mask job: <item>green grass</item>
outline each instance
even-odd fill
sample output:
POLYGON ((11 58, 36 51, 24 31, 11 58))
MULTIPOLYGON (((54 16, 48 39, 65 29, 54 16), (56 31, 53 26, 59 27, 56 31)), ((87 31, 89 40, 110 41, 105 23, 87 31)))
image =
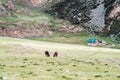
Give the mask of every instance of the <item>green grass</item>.
POLYGON ((43 15, 43 13, 39 13, 39 15, 35 16, 28 16, 30 15, 26 16, 28 15, 16 14, 14 12, 14 16, 2 17, 0 17, 1 21, 3 20, 4 21, 11 21, 15 20, 13 21, 18 20, 31 21, 35 21, 37 23, 46 23, 51 21, 49 20, 53 18, 48 15, 44 13, 43 15))
POLYGON ((25 21, 23 22, 27 24, 22 26, 25 27, 29 27, 33 26, 37 24, 50 24, 52 20, 54 23, 54 18, 48 14, 47 14, 43 12, 30 11, 29 14, 23 13, 17 13, 9 11, 7 12, 12 14, 10 15, 12 16, 5 16, 7 17, 3 16, 5 17, 0 17, 0 22, 4 23, 0 25, 2 25, 2 27, 6 27, 5 28, 10 26, 17 27, 16 24, 16 23, 20 21, 25 21))
POLYGON ((82 45, 66 44, 54 43, 50 42, 38 41, 31 40, 19 39, 12 38, 0 37, 0 80, 4 80, 2 79, 5 78, 8 80, 120 80, 120 50, 114 49, 100 48, 81 46, 82 45), (54 58, 52 57, 48 58, 44 56, 44 51, 47 50, 48 50, 52 56, 55 50, 56 52, 56 49, 59 53, 59 57, 58 58, 54 58))
POLYGON ((79 44, 83 45, 87 45, 87 43, 88 35, 85 33, 78 33, 80 34, 76 33, 67 33, 69 34, 66 33, 54 32, 53 35, 50 36, 46 38, 26 38, 32 40, 41 41, 54 42, 61 43, 74 44, 78 44, 79 46, 79 44))
POLYGON ((50 22, 52 20, 49 20, 53 18, 51 17, 47 14, 43 13, 38 14, 40 15, 34 16, 28 16, 17 14, 17 18, 21 20, 28 21, 33 21, 39 24, 43 24, 42 23, 46 24, 50 22))
POLYGON ((116 46, 117 47, 114 47, 119 49, 119 46, 116 45, 118 44, 116 43, 111 40, 110 39, 110 38, 103 37, 99 36, 89 36, 86 32, 76 33, 66 33, 54 32, 53 35, 50 36, 46 38, 28 38, 26 39, 41 41, 53 42, 62 43, 73 44, 82 45, 86 45, 87 47, 87 42, 88 38, 97 38, 97 40, 104 41, 105 41, 109 44, 115 44, 116 46))

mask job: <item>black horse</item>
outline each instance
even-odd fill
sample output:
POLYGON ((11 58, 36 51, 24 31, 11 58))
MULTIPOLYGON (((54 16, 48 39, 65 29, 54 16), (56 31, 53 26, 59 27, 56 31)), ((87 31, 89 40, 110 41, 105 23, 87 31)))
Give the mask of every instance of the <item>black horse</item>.
POLYGON ((50 57, 50 55, 48 51, 45 51, 45 55, 46 57, 50 57))

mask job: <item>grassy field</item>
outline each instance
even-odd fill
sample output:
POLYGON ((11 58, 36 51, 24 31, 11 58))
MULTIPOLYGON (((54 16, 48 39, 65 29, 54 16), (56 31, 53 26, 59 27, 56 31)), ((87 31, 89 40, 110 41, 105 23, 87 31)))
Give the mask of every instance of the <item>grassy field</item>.
POLYGON ((48 42, 40 41, 27 40, 23 39, 8 38, 4 37, 0 37, 0 80, 120 80, 120 50, 116 49, 101 48, 89 47, 71 44, 65 44, 48 42), (51 57, 48 58, 44 56, 44 51, 47 50, 50 52, 51 56, 51 57), (55 50, 59 52, 59 57, 55 58, 52 57, 52 56, 55 50))
MULTIPOLYGON (((91 36, 86 33, 88 32, 74 33, 67 33, 57 32, 53 32, 53 35, 49 36, 50 37, 40 38, 34 38, 36 37, 26 38, 30 40, 43 41, 52 42, 63 43, 72 44, 83 45, 87 46, 88 45, 87 42, 88 38, 96 38, 97 40, 104 41, 108 43, 110 45, 114 44, 116 46, 114 48, 120 49, 120 46, 118 46, 117 42, 113 42, 109 37, 97 36, 98 35, 94 36, 91 36)), ((99 47, 101 46, 96 46, 99 47)), ((105 47, 104 45, 103 47, 105 47)))

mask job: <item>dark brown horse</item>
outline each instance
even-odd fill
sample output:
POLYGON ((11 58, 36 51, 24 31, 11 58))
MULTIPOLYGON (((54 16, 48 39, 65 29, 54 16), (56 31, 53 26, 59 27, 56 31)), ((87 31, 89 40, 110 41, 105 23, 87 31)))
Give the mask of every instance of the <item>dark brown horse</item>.
POLYGON ((53 55, 53 57, 58 57, 58 52, 56 50, 53 55))
POLYGON ((46 57, 50 57, 50 55, 48 51, 45 51, 45 55, 46 57))

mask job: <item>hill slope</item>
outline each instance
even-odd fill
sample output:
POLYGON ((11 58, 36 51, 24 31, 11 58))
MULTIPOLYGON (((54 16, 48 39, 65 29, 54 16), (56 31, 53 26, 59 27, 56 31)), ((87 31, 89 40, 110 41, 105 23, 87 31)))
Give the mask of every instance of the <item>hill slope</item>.
MULTIPOLYGON (((50 36, 49 35, 49 30, 45 31, 45 34, 43 30, 42 31, 40 25, 43 24, 47 24, 47 26, 48 28, 49 26, 51 30, 59 32, 72 33, 76 33, 80 34, 83 30, 83 32, 87 32, 91 34, 96 34, 106 36, 111 38, 112 40, 117 42, 118 43, 120 38, 119 37, 120 33, 119 26, 120 25, 119 12, 120 11, 119 4, 120 4, 119 0, 76 0, 77 1, 69 0, 8 0, 10 1, 4 0, 0 0, 0 32, 1 36, 20 37, 20 39, 22 35, 22 38, 27 37, 39 37, 44 36, 43 34, 50 36), (41 11, 46 11, 53 15, 54 15, 55 18, 51 17, 53 16, 47 14, 41 11), (24 27, 30 27, 28 28, 23 30, 18 30, 24 27), (58 21, 57 23, 58 18, 61 18, 66 20, 58 21), (13 30, 9 29, 5 30, 3 29, 7 27, 12 28, 12 29, 13 30), (13 28, 14 27, 19 27, 21 28, 14 29, 13 28), (54 29, 50 27, 52 27, 56 27, 58 29, 54 29), (33 29, 33 31, 30 31, 29 28, 31 29, 33 29), (14 35, 9 35, 9 34, 13 34, 14 35), (66 21, 69 20, 70 22, 66 21), (74 25, 70 24, 73 23, 74 25), (62 28, 58 28, 58 27, 60 27, 62 28)), ((46 25, 44 26, 42 25, 43 29, 46 26, 46 25)), ((44 29, 45 30, 46 30, 46 28, 44 29)))
MULTIPOLYGON (((5 0, 3 1, 0 1, 0 36, 4 36, 15 37, 19 38, 32 37, 39 37, 48 36, 49 34, 49 30, 50 32, 49 27, 50 25, 52 20, 54 20, 52 19, 54 18, 49 15, 43 12, 39 11, 35 9, 36 10, 31 10, 27 7, 18 5, 18 4, 11 1, 7 1, 5 0), (7 2, 3 2, 5 1, 6 1, 7 2)), ((19 1, 17 2, 21 4, 23 4, 19 2, 19 1)))
MULTIPOLYGON (((56 17, 61 18, 67 20, 68 20, 74 24, 82 25, 84 27, 89 31, 87 32, 93 34, 97 34, 101 35, 102 34, 106 36, 111 36, 112 39, 115 40, 119 41, 120 39, 119 32, 120 34, 120 26, 119 28, 120 24, 120 1, 118 0, 63 0, 63 1, 61 0, 61 2, 59 2, 53 5, 49 8, 46 11, 55 16, 56 17)), ((56 1, 58 0, 53 0, 53 2, 56 1)))

